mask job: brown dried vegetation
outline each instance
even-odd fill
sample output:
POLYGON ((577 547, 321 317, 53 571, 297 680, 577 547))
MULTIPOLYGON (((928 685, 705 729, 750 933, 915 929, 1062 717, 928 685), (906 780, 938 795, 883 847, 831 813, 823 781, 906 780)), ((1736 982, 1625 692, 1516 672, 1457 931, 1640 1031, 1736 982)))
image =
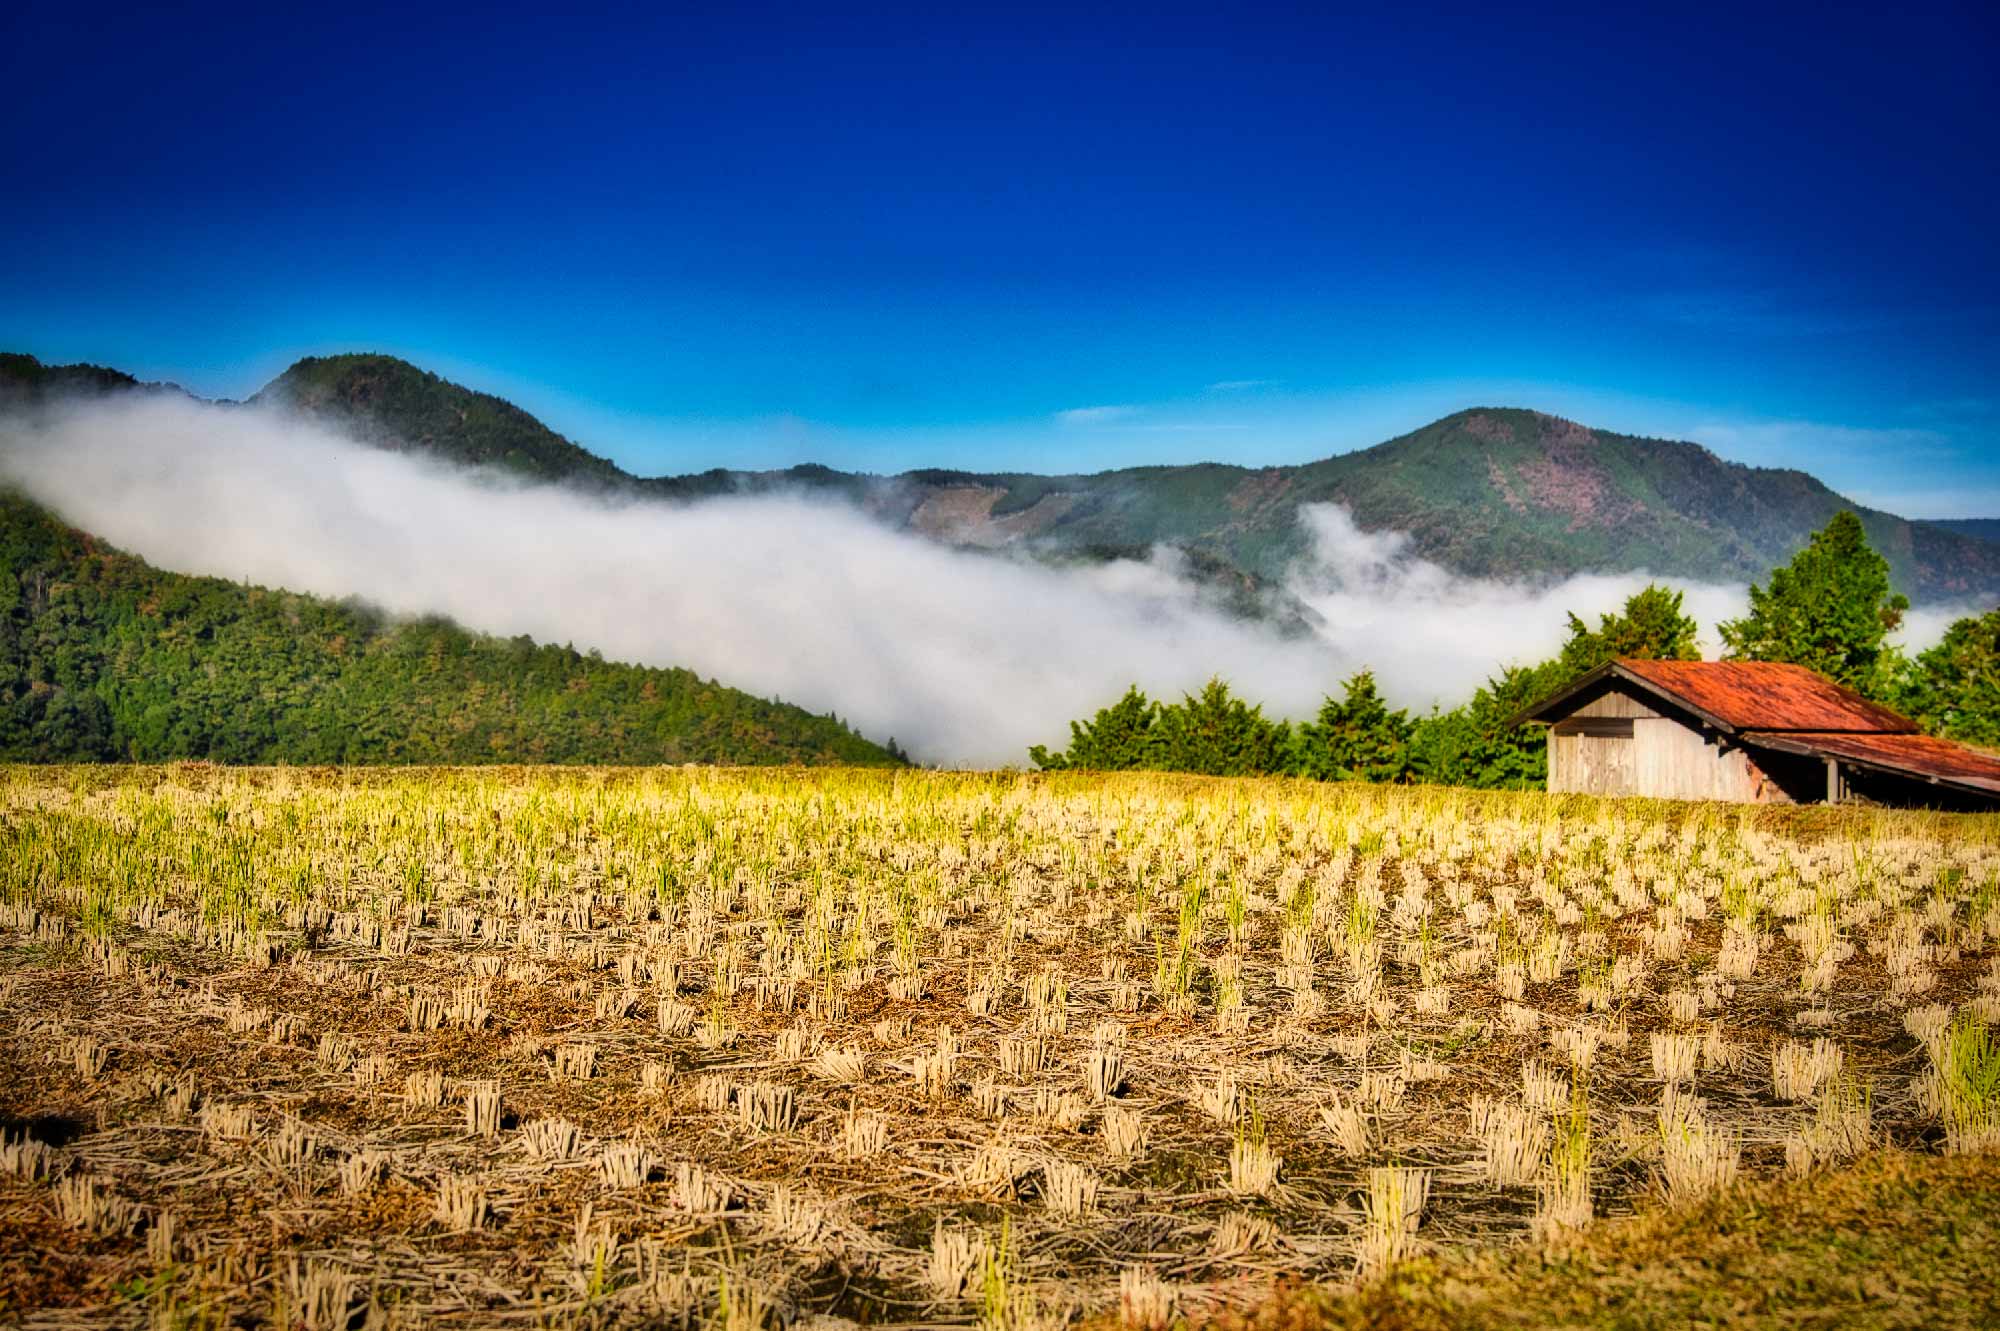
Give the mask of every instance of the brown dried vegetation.
POLYGON ((1096 1314, 1147 1327, 1205 1315, 1280 1281, 1374 1280, 1412 1257, 1504 1240, 1563 1246, 1596 1221, 1663 1200, 1695 1206, 1742 1178, 1808 1174, 1879 1146, 1980 1153, 2000 1140, 1990 1024, 2000 1013, 2000 857, 1993 820, 1862 813, 1826 816, 1272 782, 829 772, 307 773, 15 770, 0 791, 0 1318, 141 1325, 758 1324, 805 1316, 1028 1328, 1096 1314))

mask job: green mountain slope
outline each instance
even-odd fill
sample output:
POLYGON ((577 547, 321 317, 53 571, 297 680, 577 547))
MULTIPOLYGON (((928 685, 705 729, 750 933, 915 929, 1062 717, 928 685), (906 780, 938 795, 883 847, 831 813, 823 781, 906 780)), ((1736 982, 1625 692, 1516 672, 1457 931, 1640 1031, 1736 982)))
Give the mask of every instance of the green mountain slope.
POLYGON ((108 393, 144 389, 172 390, 164 385, 145 384, 128 374, 111 368, 87 364, 47 365, 30 355, 0 352, 0 408, 39 404, 58 397, 97 396, 108 393))
POLYGON ((0 491, 0 760, 198 759, 267 763, 833 763, 889 765, 900 761, 836 721, 702 680, 689 671, 613 664, 563 648, 473 634, 441 620, 395 621, 358 605, 160 571, 65 525, 19 494, 0 491))
POLYGON ((377 355, 344 355, 301 359, 263 389, 252 401, 287 406, 321 418, 356 439, 397 450, 427 453, 461 464, 499 467, 532 478, 619 487, 631 480, 614 464, 563 438, 526 412, 499 397, 466 389, 396 358, 377 355))
POLYGON ((1849 507, 1861 515, 1871 541, 1890 561, 1899 585, 1924 601, 2000 594, 2000 551, 1954 533, 1853 504, 1804 472, 1729 463, 1698 444, 1618 435, 1531 411, 1481 409, 1462 412, 1383 445, 1298 468, 1289 488, 1346 502, 1364 527, 1389 527, 1410 532, 1419 551, 1459 571, 1484 575, 1634 571, 1718 581, 1760 580, 1795 553, 1834 513, 1849 507))
MULTIPOLYGON (((1620 435, 1527 410, 1487 407, 1461 412, 1374 447, 1296 466, 1261 468, 1203 464, 1056 476, 923 470, 883 477, 808 465, 768 472, 715 471, 642 479, 564 438, 519 408, 383 355, 346 355, 302 360, 260 393, 380 446, 434 455, 461 464, 498 466, 533 477, 674 500, 747 492, 795 491, 839 495, 888 524, 952 544, 1022 550, 1056 561, 1140 555, 1161 542, 1188 551, 1198 574, 1247 606, 1261 606, 1308 546, 1299 506, 1323 501, 1344 504, 1363 529, 1408 532, 1414 551, 1464 575, 1516 578, 1635 572, 1720 583, 1762 579, 1842 507, 1860 512, 1872 543, 1889 558, 1898 587, 1920 602, 2000 599, 2000 545, 1975 526, 1912 522, 1850 503, 1804 472, 1732 464, 1697 444, 1620 435)), ((116 375, 90 367, 38 367, 43 377, 116 375)), ((0 358, 0 392, 12 371, 33 358, 0 358)))
POLYGON ((1841 508, 1856 508, 1901 586, 1919 601, 2000 598, 2000 546, 1944 524, 1916 523, 1851 504, 1806 473, 1729 463, 1697 444, 1621 435, 1522 409, 1482 408, 1458 413, 1376 447, 1301 465, 1256 469, 1214 464, 1137 468, 1087 475, 1050 476, 927 470, 880 478, 809 465, 771 473, 718 471, 649 479, 632 476, 500 401, 453 385, 386 356, 348 356, 302 361, 265 391, 373 440, 469 462, 496 462, 543 478, 607 485, 666 498, 793 489, 842 494, 890 524, 961 545, 1023 548, 1053 558, 1100 558, 1174 544, 1253 591, 1278 583, 1309 543, 1297 517, 1302 503, 1343 503, 1363 529, 1406 531, 1416 552, 1462 574, 1510 578, 1634 572, 1727 583, 1763 578, 1841 508))

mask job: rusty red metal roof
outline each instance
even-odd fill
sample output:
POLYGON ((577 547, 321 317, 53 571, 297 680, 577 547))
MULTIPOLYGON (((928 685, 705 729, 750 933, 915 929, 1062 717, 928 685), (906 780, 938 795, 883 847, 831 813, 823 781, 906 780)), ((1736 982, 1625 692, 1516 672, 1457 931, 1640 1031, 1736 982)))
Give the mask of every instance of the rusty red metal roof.
POLYGON ((1921 734, 1833 732, 1771 732, 1745 731, 1741 737, 1746 742, 1790 752, 1837 758, 1925 780, 1934 780, 2000 795, 2000 758, 1947 740, 1921 734))
POLYGON ((1617 671, 1733 730, 1819 732, 1916 733, 1916 723, 1841 686, 1802 666, 1780 663, 1737 661, 1674 661, 1622 659, 1614 663, 1617 671))

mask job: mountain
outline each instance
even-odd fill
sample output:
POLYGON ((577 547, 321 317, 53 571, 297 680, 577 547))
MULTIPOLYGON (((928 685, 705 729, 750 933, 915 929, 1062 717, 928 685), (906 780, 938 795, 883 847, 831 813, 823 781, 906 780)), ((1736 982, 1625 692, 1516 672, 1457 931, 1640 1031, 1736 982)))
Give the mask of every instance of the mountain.
POLYGON ((35 405, 59 398, 88 397, 135 390, 180 391, 169 385, 143 383, 130 375, 111 368, 89 364, 47 365, 28 354, 0 352, 0 407, 35 405))
POLYGON ((768 472, 715 471, 657 478, 639 478, 574 444, 503 400, 465 390, 390 357, 359 355, 302 360, 263 393, 387 446, 505 467, 528 475, 674 499, 786 490, 840 494, 891 525, 960 546, 1021 548, 1049 559, 1098 559, 1145 552, 1159 543, 1182 548, 1211 579, 1233 584, 1250 600, 1278 583, 1309 545, 1297 513, 1307 503, 1342 503, 1363 529, 1404 531, 1414 552, 1461 574, 1496 578, 1556 578, 1581 573, 1630 573, 1734 583, 1763 579, 1841 508, 1855 509, 1904 590, 1919 602, 2000 598, 2000 546, 1949 523, 1915 523, 1849 502, 1805 472, 1730 463, 1698 444, 1616 434, 1529 410, 1486 407, 1462 411, 1381 445, 1300 465, 1254 468, 1216 464, 1150 467, 1062 476, 922 469, 884 478, 809 465, 768 472))
MULTIPOLYGON (((715 471, 642 479, 563 437, 520 408, 384 355, 344 355, 302 359, 252 399, 290 407, 379 446, 634 496, 687 500, 723 494, 798 491, 847 499, 888 525, 958 546, 1016 549, 1055 562, 1143 555, 1161 543, 1185 551, 1192 571, 1248 613, 1270 605, 1293 563, 1310 549, 1298 512, 1307 503, 1341 503, 1364 530, 1407 532, 1413 552, 1466 576, 1550 580, 1578 573, 1633 573, 1732 584, 1763 579, 1841 508, 1857 511, 1901 588, 1919 602, 2000 601, 2000 545, 1973 524, 1912 522, 1850 502, 1804 472, 1730 463, 1698 444, 1616 434, 1522 408, 1480 408, 1460 412, 1378 446, 1299 465, 1253 468, 1219 464, 1144 467, 1073 476, 921 470, 883 477, 809 465, 764 472, 715 471)), ((40 367, 44 376, 113 374, 93 367, 40 367)))
POLYGON ((353 438, 393 450, 430 454, 458 464, 496 467, 536 479, 618 488, 632 480, 613 463, 577 446, 505 399, 461 387, 398 359, 378 354, 302 358, 252 398, 251 402, 288 407, 319 418, 353 438))
POLYGON ((1939 526, 1955 533, 1988 542, 2000 543, 2000 518, 1969 518, 1965 519, 1931 519, 1931 525, 1939 526))
POLYGON ((396 621, 359 605, 161 571, 66 525, 20 494, 0 490, 0 761, 207 759, 259 763, 826 763, 894 765, 901 759, 831 719, 702 680, 689 671, 614 664, 570 649, 474 634, 442 620, 396 621))

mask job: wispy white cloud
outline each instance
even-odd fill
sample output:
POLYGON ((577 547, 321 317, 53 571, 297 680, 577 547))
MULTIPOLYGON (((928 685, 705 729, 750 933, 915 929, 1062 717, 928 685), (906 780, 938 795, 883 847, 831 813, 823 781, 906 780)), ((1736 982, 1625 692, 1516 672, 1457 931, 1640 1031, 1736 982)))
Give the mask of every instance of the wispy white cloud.
POLYGON ((1275 385, 1279 381, 1268 379, 1239 379, 1214 382, 1207 386, 1209 392, 1237 392, 1275 385))
POLYGON ((1105 424, 1127 419, 1137 414, 1139 410, 1137 406, 1122 404, 1112 404, 1074 408, 1056 412, 1055 419, 1063 425, 1082 426, 1105 424))
MULTIPOLYGON (((1130 682, 1170 698, 1217 673, 1278 716, 1308 717, 1343 676, 1369 665, 1397 705, 1455 704, 1503 663, 1543 660, 1562 644, 1567 611, 1591 616, 1614 608, 1646 581, 1644 574, 1572 578, 1550 586, 1461 578, 1416 554, 1407 536, 1360 530, 1344 510, 1323 504, 1300 510, 1310 550, 1291 571, 1288 589, 1322 617, 1318 633, 1291 637, 1223 613, 1171 552, 1096 567, 1060 569, 952 549, 883 526, 844 504, 801 496, 727 497, 690 505, 609 504, 566 490, 465 473, 360 445, 273 412, 146 399, 99 403, 31 425, 0 422, 0 481, 13 481, 78 525, 163 566, 336 596, 359 595, 400 613, 446 613, 476 629, 598 648, 611 658, 677 666, 848 718, 873 737, 895 736, 926 760, 978 764, 1021 763, 1031 742, 1064 740, 1066 722, 1113 701, 1130 682)), ((1742 588, 1687 585, 1689 608, 1706 628, 1743 607, 1742 588)), ((1904 635, 1919 647, 1944 624, 1935 614, 1904 635)))
POLYGON ((885 526, 844 503, 803 495, 729 496, 689 505, 606 502, 568 490, 451 470, 417 457, 365 448, 309 423, 258 408, 226 410, 172 399, 99 402, 37 422, 0 421, 0 483, 14 482, 76 524, 165 567, 333 596, 360 596, 397 613, 444 613, 475 629, 597 648, 612 659, 683 666, 741 688, 839 714, 876 739, 893 736, 925 760, 982 766, 1025 762, 1028 744, 1065 739, 1067 721, 1112 702, 1130 682, 1172 697, 1218 673, 1284 715, 1309 714, 1341 665, 1337 645, 1232 617, 1171 555, 1070 569, 958 550, 885 526))
MULTIPOLYGON (((1654 579, 1642 572, 1615 575, 1581 574, 1550 583, 1461 577, 1417 553, 1408 534, 1392 530, 1363 531, 1344 507, 1324 502, 1301 506, 1298 517, 1310 541, 1310 553, 1291 569, 1286 589, 1320 617, 1320 635, 1372 666, 1389 698, 1405 705, 1454 704, 1506 665, 1532 665, 1556 654, 1567 637, 1567 615, 1573 611, 1593 623, 1654 579)), ((1711 654, 1720 649, 1712 625, 1740 614, 1748 603, 1744 587, 1656 579, 1684 592, 1686 610, 1703 628, 1702 646, 1711 654)))

